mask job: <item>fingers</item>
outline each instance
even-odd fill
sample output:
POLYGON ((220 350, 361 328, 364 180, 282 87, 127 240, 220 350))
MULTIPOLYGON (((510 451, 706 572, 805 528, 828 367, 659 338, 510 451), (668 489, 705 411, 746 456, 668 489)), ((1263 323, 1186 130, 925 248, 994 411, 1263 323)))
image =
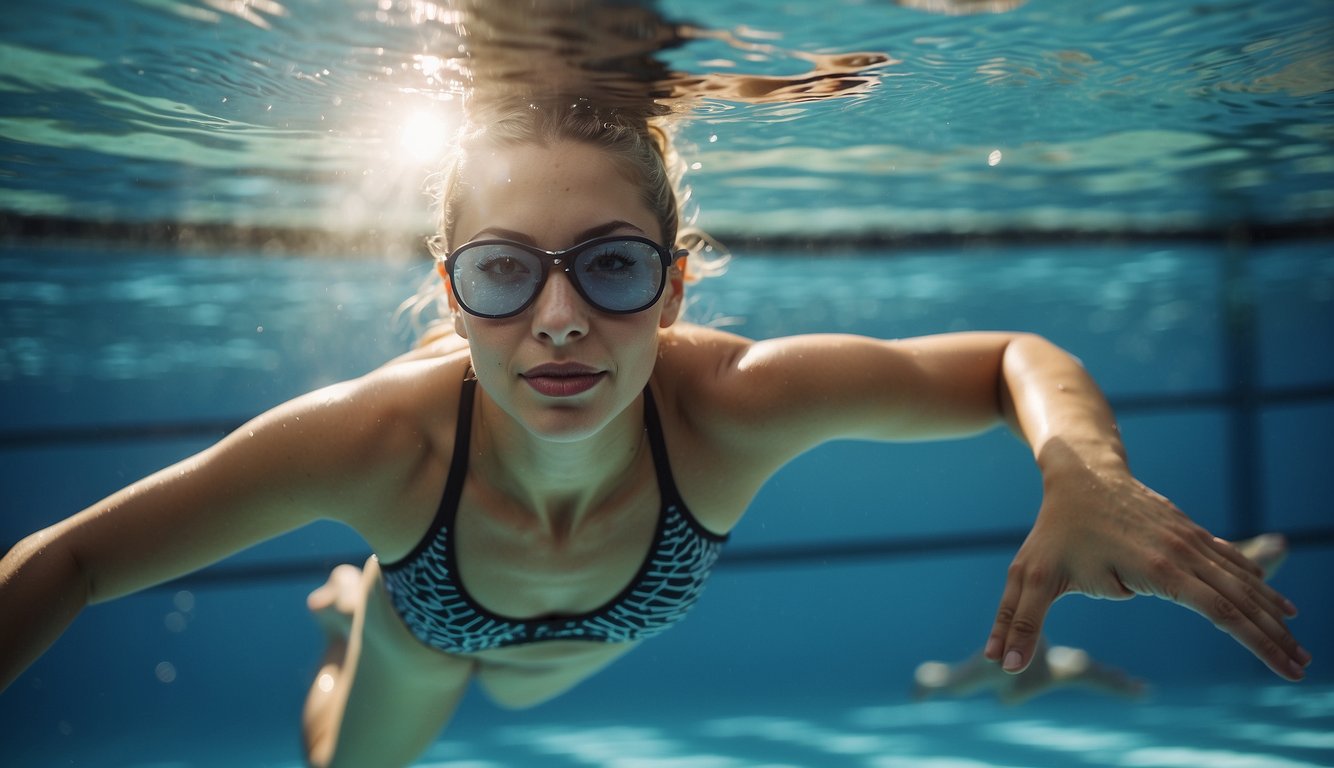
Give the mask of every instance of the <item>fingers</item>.
POLYGON ((1302 679, 1311 655, 1299 646, 1286 627, 1283 619, 1295 611, 1287 600, 1257 577, 1252 569, 1242 567, 1209 537, 1192 538, 1187 536, 1166 539, 1167 552, 1156 558, 1142 580, 1137 578, 1136 592, 1155 595, 1178 603, 1209 619, 1216 627, 1230 635, 1280 676, 1293 681, 1302 679))
POLYGON ((1262 598, 1261 603, 1279 621, 1297 616, 1297 605, 1265 582, 1266 574, 1264 569, 1244 555, 1232 545, 1216 537, 1209 542, 1214 545, 1214 551, 1222 551, 1227 558, 1223 566, 1235 576, 1253 587, 1262 598), (1246 566, 1240 573, 1234 567, 1238 556, 1246 566))
POLYGON ((1298 611, 1294 604, 1265 582, 1267 575, 1263 567, 1248 557, 1237 546, 1217 537, 1209 537, 1209 544, 1212 551, 1220 553, 1225 557, 1227 566, 1241 566, 1240 568, 1228 567, 1239 578, 1245 578, 1245 574, 1259 582, 1258 590, 1266 599, 1265 604, 1274 606, 1274 616, 1279 619, 1296 617, 1298 611))
POLYGON ((1312 655, 1299 645, 1286 626, 1284 617, 1291 603, 1254 577, 1240 578, 1226 568, 1213 563, 1205 563, 1196 574, 1196 579, 1186 579, 1186 584, 1179 594, 1179 602, 1203 615, 1249 650, 1279 676, 1294 681, 1303 679, 1312 655))
POLYGON ((1218 553, 1241 570, 1258 578, 1264 578, 1264 572, 1256 563, 1247 557, 1233 544, 1221 538, 1212 536, 1200 528, 1201 536, 1205 538, 1207 544, 1213 551, 1218 553))
POLYGON ((1017 560, 1011 567, 994 624, 984 651, 984 656, 989 660, 999 662, 1004 671, 1017 674, 1026 670, 1032 661, 1041 638, 1041 629, 1050 606, 1060 593, 1040 571, 1026 569, 1017 560))
MULTIPOLYGON (((1296 607, 1276 590, 1264 582, 1264 573, 1228 542, 1209 535, 1200 529, 1203 545, 1196 548, 1204 559, 1199 565, 1191 566, 1202 578, 1214 574, 1207 581, 1219 589, 1227 584, 1226 576, 1245 585, 1246 589, 1254 592, 1254 603, 1266 611, 1278 623, 1295 616, 1297 612, 1296 607)), ((1182 563, 1190 562, 1189 558, 1182 557, 1182 563)))
POLYGON ((1013 675, 1027 670, 1037 653, 1042 627, 1051 604, 1066 591, 1079 591, 1096 597, 1125 598, 1135 593, 1155 595, 1176 602, 1204 616, 1254 654, 1279 676, 1292 681, 1302 680, 1312 655, 1299 645, 1284 621, 1297 613, 1292 603, 1263 581, 1263 575, 1233 547, 1200 531, 1198 536, 1186 530, 1159 540, 1166 546, 1139 569, 1112 572, 1113 581, 1100 584, 1073 582, 1067 585, 1031 565, 1022 550, 1010 569, 993 626, 983 655, 1013 675))

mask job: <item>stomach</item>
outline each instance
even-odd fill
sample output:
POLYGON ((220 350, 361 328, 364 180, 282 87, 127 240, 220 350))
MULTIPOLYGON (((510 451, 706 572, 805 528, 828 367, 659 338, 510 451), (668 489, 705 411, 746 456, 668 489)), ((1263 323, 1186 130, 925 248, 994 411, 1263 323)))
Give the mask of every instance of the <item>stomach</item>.
POLYGON ((476 662, 474 677, 490 699, 499 705, 513 709, 527 708, 547 701, 569 690, 600 671, 638 645, 638 641, 611 643, 589 641, 551 640, 493 649, 462 655, 476 662))

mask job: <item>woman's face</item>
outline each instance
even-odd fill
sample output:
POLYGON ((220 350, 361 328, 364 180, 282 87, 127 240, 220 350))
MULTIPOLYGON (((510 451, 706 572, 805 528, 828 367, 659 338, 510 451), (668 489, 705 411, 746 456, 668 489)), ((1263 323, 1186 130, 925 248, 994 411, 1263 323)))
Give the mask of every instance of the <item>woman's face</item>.
MULTIPOLYGON (((682 296, 682 275, 673 267, 662 295, 649 309, 633 314, 608 314, 588 305, 563 273, 554 268, 533 304, 512 318, 488 319, 468 314, 454 305, 457 331, 468 340, 478 381, 492 401, 535 436, 554 441, 573 441, 594 435, 636 400, 649 378, 658 354, 658 330, 671 324, 679 313, 682 296)), ((662 234, 656 217, 641 200, 640 188, 625 178, 605 152, 588 144, 565 141, 548 146, 478 147, 470 155, 457 188, 459 212, 452 241, 457 244, 484 238, 504 238, 555 251, 604 235, 637 235, 662 243, 662 234)))

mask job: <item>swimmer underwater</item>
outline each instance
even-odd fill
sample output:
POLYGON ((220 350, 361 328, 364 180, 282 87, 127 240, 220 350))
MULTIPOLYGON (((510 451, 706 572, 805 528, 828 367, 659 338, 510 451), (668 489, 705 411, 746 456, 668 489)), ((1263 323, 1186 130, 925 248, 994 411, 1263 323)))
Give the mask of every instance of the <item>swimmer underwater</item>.
POLYGON ((1297 609, 1263 580, 1262 570, 1132 476, 1109 404, 1077 359, 1039 337, 1022 333, 959 333, 891 341, 843 334, 754 340, 684 322, 680 316, 698 246, 682 233, 666 135, 644 118, 549 106, 476 119, 465 129, 441 189, 440 230, 432 242, 451 319, 416 350, 370 373, 277 405, 216 444, 16 543, 0 564, 0 685, 8 686, 86 607, 163 583, 318 519, 337 520, 359 531, 375 553, 362 567, 340 566, 309 599, 330 640, 302 715, 306 757, 312 766, 406 766, 437 737, 473 679, 503 707, 528 707, 559 695, 681 619, 697 599, 727 536, 764 482, 792 458, 826 441, 848 438, 888 441, 954 438, 1006 425, 1029 446, 1044 484, 1041 508, 1009 571, 983 656, 1015 674, 1032 663, 1050 604, 1070 592, 1114 600, 1154 594, 1202 614, 1286 680, 1301 680, 1311 658, 1286 628, 1297 609))

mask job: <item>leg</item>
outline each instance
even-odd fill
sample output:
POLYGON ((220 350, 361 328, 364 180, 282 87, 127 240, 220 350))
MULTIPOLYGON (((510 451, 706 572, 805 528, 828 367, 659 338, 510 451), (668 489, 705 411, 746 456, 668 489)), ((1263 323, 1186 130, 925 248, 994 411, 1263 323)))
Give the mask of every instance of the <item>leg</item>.
POLYGON ((1282 534, 1274 533, 1266 533, 1253 538, 1233 543, 1239 551, 1263 570, 1267 579, 1272 578, 1279 567, 1287 556, 1287 540, 1282 534))
POLYGON ((1053 646, 1047 655, 1054 679, 1058 685, 1079 686, 1105 693, 1131 698, 1140 698, 1148 694, 1148 686, 1144 681, 1133 677, 1119 668, 1095 661, 1084 650, 1063 646, 1053 646))
POLYGON ((964 697, 982 690, 994 690, 1004 683, 1005 674, 998 665, 985 659, 980 652, 954 664, 937 661, 924 662, 916 668, 912 695, 915 700, 921 700, 934 696, 964 697))
POLYGON ((453 713, 472 675, 473 662, 432 650, 420 644, 395 616, 383 587, 377 560, 371 557, 359 577, 350 566, 334 570, 329 583, 311 595, 310 602, 332 637, 303 714, 303 732, 308 763, 319 768, 342 766, 407 766, 429 745, 453 713), (352 609, 345 636, 337 631, 347 620, 345 610, 352 609))
POLYGON ((314 681, 308 693, 303 712, 303 727, 307 752, 311 752, 312 728, 322 729, 322 725, 328 718, 326 712, 334 705, 334 692, 344 666, 354 617, 363 602, 362 571, 355 566, 344 564, 334 568, 326 583, 311 593, 307 599, 308 607, 326 634, 326 648, 314 681))
POLYGON ((983 690, 993 693, 1005 704, 1017 704, 1046 690, 1053 684, 1053 672, 1048 664, 1047 641, 1043 638, 1029 667, 1022 674, 1014 675, 1004 672, 999 665, 986 659, 980 651, 960 662, 951 665, 939 661, 925 662, 917 667, 912 694, 915 700, 922 700, 932 696, 964 697, 983 690))

